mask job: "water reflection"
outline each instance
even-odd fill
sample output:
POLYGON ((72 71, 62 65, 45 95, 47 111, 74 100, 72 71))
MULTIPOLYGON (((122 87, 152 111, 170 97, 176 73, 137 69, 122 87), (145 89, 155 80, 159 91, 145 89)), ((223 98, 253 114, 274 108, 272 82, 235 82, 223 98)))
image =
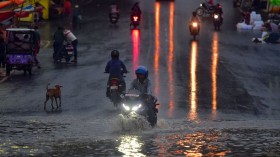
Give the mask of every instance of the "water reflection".
POLYGON ((191 55, 190 60, 191 58, 190 65, 190 98, 190 109, 188 117, 191 120, 197 120, 198 116, 197 118, 197 80, 196 76, 197 66, 197 43, 196 41, 192 41, 191 46, 191 55))
POLYGON ((133 156, 142 157, 147 156, 142 153, 141 152, 143 144, 142 141, 141 143, 138 136, 125 135, 121 137, 120 138, 120 145, 118 147, 118 151, 122 152, 124 154, 123 157, 129 157, 133 156))
POLYGON ((214 119, 216 117, 217 103, 217 72, 218 56, 218 35, 216 31, 213 36, 212 53, 212 60, 211 71, 212 87, 212 115, 214 119))
POLYGON ((134 71, 139 64, 139 60, 140 44, 140 31, 136 29, 132 30, 132 35, 133 51, 133 69, 134 71))
POLYGON ((169 20, 169 51, 168 62, 168 66, 169 84, 169 92, 170 96, 169 107, 168 115, 169 117, 173 115, 174 101, 174 85, 173 72, 173 68, 174 50, 174 2, 172 2, 170 3, 169 20))
POLYGON ((160 4, 161 3, 157 2, 155 4, 155 50, 154 63, 154 67, 155 83, 155 95, 158 96, 159 90, 159 59, 160 43, 160 39, 159 35, 160 27, 160 4))

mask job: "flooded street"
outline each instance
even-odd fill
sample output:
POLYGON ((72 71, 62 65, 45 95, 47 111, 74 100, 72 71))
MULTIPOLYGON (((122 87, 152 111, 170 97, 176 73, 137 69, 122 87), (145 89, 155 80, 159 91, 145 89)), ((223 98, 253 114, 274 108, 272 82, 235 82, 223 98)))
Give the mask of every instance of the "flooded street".
POLYGON ((235 26, 239 17, 239 12, 232 7, 231 1, 220 1, 224 9, 224 24, 219 32, 215 31, 210 18, 202 18, 201 31, 196 41, 192 40, 188 28, 188 21, 193 10, 198 7, 200 2, 196 0, 183 0, 167 1, 141 0, 140 5, 143 17, 139 29, 129 29, 130 8, 135 1, 122 0, 117 1, 120 7, 121 15, 117 25, 110 24, 108 18, 109 6, 112 1, 95 0, 81 5, 84 14, 82 29, 73 31, 79 40, 78 49, 78 65, 68 64, 54 64, 52 57, 52 36, 60 21, 43 22, 39 29, 42 37, 42 47, 38 56, 41 63, 42 69, 34 69, 32 77, 24 76, 21 71, 14 71, 8 79, 0 84, 0 157, 57 157, 126 156, 163 156, 188 156, 192 157, 211 156, 251 156, 274 157, 280 155, 280 62, 279 45, 257 44, 251 42, 252 37, 259 36, 262 32, 242 32, 236 31, 235 26), (106 96, 106 85, 108 78, 104 71, 107 62, 111 59, 110 52, 115 49, 120 52, 120 58, 126 66, 129 72, 124 79, 128 88, 135 77, 135 70, 138 65, 145 65, 149 70, 149 78, 152 84, 152 92, 157 98, 159 102, 156 127, 151 128, 145 120, 138 124, 125 119, 121 119, 120 111, 114 108, 113 104, 106 96), (50 88, 56 85, 61 85, 62 103, 62 109, 53 111, 49 101, 45 112, 43 107, 46 95, 46 86, 50 82, 50 88), (124 125, 129 129, 122 129, 124 125))

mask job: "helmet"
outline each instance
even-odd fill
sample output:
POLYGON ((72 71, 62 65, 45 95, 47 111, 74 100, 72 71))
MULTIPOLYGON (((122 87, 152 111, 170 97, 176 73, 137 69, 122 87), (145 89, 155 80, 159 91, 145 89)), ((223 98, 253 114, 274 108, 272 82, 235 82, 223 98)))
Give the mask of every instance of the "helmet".
POLYGON ((111 53, 111 57, 112 59, 117 58, 119 58, 119 52, 117 50, 113 50, 111 53))
POLYGON ((196 16, 197 14, 194 10, 192 13, 193 16, 196 16))
POLYGON ((221 4, 219 3, 218 2, 216 6, 219 8, 221 8, 221 4))
POLYGON ((135 71, 135 74, 137 75, 141 74, 146 76, 144 77, 148 77, 148 69, 144 66, 138 66, 135 71))

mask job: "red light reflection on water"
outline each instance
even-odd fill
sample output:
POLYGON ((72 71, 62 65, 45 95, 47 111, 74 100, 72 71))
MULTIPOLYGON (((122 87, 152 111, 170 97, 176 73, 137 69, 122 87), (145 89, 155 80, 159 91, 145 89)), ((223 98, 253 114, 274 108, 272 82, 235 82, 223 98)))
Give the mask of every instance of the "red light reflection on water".
POLYGON ((133 69, 134 71, 139 64, 139 60, 140 44, 140 31, 136 29, 132 30, 132 35, 133 51, 133 69))
POLYGON ((160 4, 161 3, 157 2, 155 4, 155 50, 154 63, 154 67, 155 83, 155 95, 158 96, 159 90, 159 59, 160 53, 159 55, 160 49, 160 39, 159 35, 160 27, 160 4))
POLYGON ((168 67, 169 85, 169 91, 170 97, 168 115, 172 117, 174 105, 174 80, 173 71, 174 53, 174 2, 171 2, 169 6, 170 6, 169 15, 169 50, 168 63, 168 67))

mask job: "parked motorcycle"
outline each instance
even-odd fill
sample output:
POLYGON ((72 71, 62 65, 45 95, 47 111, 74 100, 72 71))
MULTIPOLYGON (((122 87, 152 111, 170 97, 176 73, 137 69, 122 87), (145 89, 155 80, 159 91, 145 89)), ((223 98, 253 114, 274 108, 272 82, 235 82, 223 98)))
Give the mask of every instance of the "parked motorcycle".
POLYGON ((216 30, 220 30, 221 22, 221 15, 217 14, 214 14, 213 17, 213 21, 214 29, 216 30))
POLYGON ((132 25, 134 29, 138 27, 140 24, 140 19, 139 15, 135 14, 133 14, 131 15, 131 19, 130 28, 132 25))
POLYGON ((205 2, 200 4, 200 8, 199 6, 196 10, 198 16, 209 15, 213 15, 215 8, 215 6, 209 5, 206 0, 205 1, 205 2))
POLYGON ((72 44, 69 43, 65 43, 59 52, 60 53, 53 53, 53 58, 55 63, 63 61, 61 60, 64 59, 65 59, 66 63, 68 63, 73 55, 74 50, 72 44))
POLYGON ((110 18, 110 22, 113 24, 116 24, 117 23, 119 18, 119 14, 117 13, 110 13, 109 18, 110 18))
POLYGON ((199 33, 200 29, 199 22, 195 21, 192 21, 190 25, 190 33, 193 37, 193 40, 196 40, 196 37, 199 33))
POLYGON ((124 118, 135 120, 139 120, 137 118, 142 119, 139 117, 144 117, 149 123, 149 125, 153 127, 156 126, 157 122, 157 116, 158 110, 156 107, 158 104, 157 103, 157 99, 149 95, 141 95, 139 91, 135 90, 129 90, 124 96, 122 100, 122 104, 121 113, 124 118))

